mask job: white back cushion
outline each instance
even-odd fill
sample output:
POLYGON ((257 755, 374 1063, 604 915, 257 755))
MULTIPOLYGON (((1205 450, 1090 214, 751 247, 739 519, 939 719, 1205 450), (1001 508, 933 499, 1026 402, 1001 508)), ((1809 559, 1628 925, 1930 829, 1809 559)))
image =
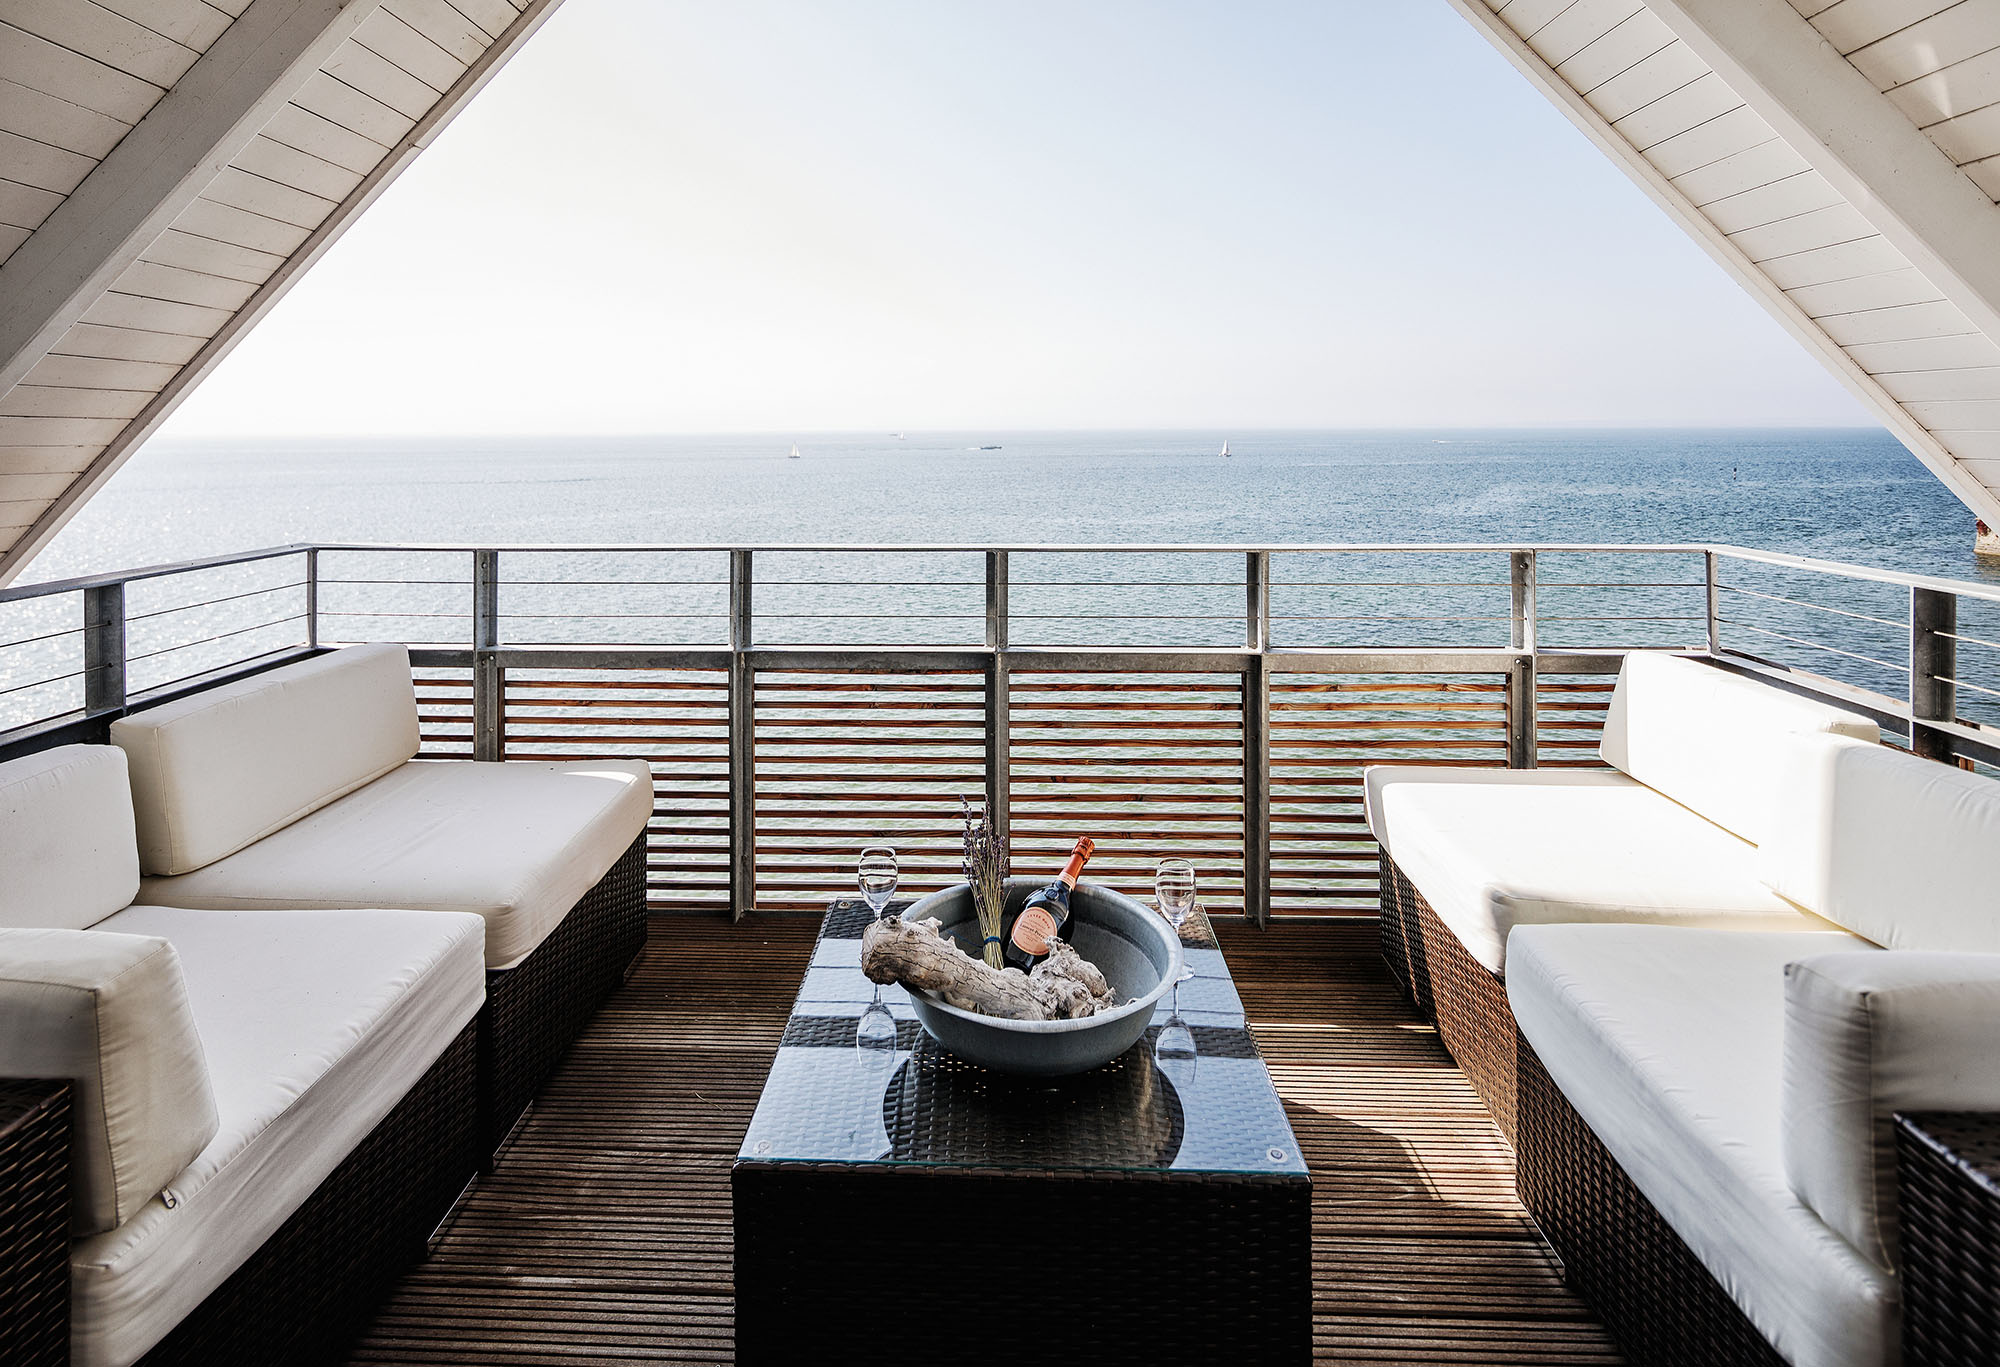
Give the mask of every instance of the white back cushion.
POLYGON ((145 873, 158 876, 189 872, 235 852, 410 760, 419 747, 418 722, 407 648, 401 644, 348 647, 136 714, 112 724, 111 738, 130 758, 140 858, 145 873))
POLYGON ((2000 952, 2000 782, 1887 747, 1826 736, 1793 736, 1779 769, 1784 793, 1771 836, 1758 851, 1760 877, 1777 894, 1886 948, 2000 952))
POLYGON ((202 1047, 194 1026, 179 958, 164 939, 91 930, 0 929, 0 1076, 68 1078, 72 1080, 72 1226, 78 1235, 118 1228, 181 1172, 217 1132, 218 1118, 202 1047))
POLYGON ((109 746, 72 745, 0 764, 0 927, 40 927, 82 929, 124 908, 139 892, 139 868, 125 755, 109 746))
POLYGON ((1896 1159, 1891 1117, 1897 1110, 2000 1110, 2000 1051, 1994 1047, 2000 1022, 2000 954, 1849 952, 1810 957, 1786 966, 1781 1122, 1787 1180, 1793 1191, 1829 1225, 1879 1265, 1893 1268, 1896 1248, 1896 1159))
POLYGON ((1785 735, 1800 732, 1829 732, 1871 742, 1879 739, 1878 727, 1865 718, 1696 661, 1660 653, 1634 652, 1624 657, 1599 744, 1605 762, 1753 844, 1762 844, 1768 830, 1773 796, 1774 745, 1785 735))

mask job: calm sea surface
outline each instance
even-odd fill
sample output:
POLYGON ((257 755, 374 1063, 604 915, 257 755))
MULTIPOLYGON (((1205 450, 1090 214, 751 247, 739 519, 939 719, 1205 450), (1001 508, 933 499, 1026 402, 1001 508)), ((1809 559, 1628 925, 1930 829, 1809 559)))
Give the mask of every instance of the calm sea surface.
POLYGON ((133 460, 30 568, 29 582, 295 540, 455 542, 1094 541, 1722 541, 1999 582, 1972 557, 1972 516, 1892 438, 1880 431, 1596 431, 1228 433, 1232 459, 1218 457, 1224 433, 930 433, 586 439, 154 443, 133 460))

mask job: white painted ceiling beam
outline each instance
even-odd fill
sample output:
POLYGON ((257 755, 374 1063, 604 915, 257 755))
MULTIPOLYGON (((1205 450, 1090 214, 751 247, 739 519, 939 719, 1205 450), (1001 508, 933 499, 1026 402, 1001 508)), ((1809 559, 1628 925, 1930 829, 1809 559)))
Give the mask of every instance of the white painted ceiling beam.
MULTIPOLYGON (((1977 480, 1946 447, 1849 355, 1789 296, 1561 76, 1483 0, 1449 0, 1452 5, 1595 144, 1803 346, 1822 363, 1978 517, 2000 527, 2000 497, 1977 480)), ((1905 118, 1903 126, 1935 160, 1951 165, 1905 118)), ((1901 119, 1902 115, 1848 66, 1872 99, 1901 119)), ((1782 0, 1776 5, 1817 40, 1819 36, 1782 0)), ((1770 0, 1715 0, 1719 9, 1737 3, 1760 9, 1770 0)), ((1976 188, 1951 166, 1952 173, 1977 194, 1976 188)), ((1665 0, 1647 0, 1658 11, 1665 0)), ((1995 207, 1981 197, 1985 211, 1995 207)), ((1848 67, 1830 47, 1826 50, 1848 67)))
POLYGON ((2000 208, 1786 0, 1647 0, 1652 11, 1989 337, 2000 341, 2000 208))
POLYGON ((563 0, 532 0, 513 23, 497 38, 361 183, 328 216, 312 234, 93 461, 0 559, 0 588, 8 585, 198 385, 281 299, 436 136, 469 103, 554 12, 563 0))
POLYGON ((255 0, 0 268, 0 395, 12 388, 238 153, 342 41, 380 4, 380 0, 255 0))

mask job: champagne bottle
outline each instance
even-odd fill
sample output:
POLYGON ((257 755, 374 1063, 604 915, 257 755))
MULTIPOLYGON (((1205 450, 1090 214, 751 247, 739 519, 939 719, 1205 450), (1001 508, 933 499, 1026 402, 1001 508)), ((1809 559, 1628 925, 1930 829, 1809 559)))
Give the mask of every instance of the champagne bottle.
POLYGON ((1087 836, 1078 839, 1067 862, 1054 880, 1031 895, 1015 920, 1005 952, 1008 964, 1027 972, 1048 955, 1070 917, 1070 896, 1082 869, 1094 851, 1095 842, 1087 836))

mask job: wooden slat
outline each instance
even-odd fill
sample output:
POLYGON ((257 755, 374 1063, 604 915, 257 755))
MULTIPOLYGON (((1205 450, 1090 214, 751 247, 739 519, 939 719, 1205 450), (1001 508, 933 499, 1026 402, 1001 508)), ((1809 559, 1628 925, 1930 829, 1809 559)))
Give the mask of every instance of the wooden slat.
MULTIPOLYGON (((711 874, 725 871, 729 825, 725 786, 727 773, 725 677, 717 671, 668 674, 650 671, 622 671, 611 677, 578 671, 511 672, 505 683, 505 745, 508 758, 561 759, 635 758, 647 761, 655 776, 655 814, 648 827, 649 902, 658 911, 712 911, 724 906, 728 882, 711 874)), ((463 728, 469 751, 470 711, 463 728)))
MULTIPOLYGON (((353 1349, 352 1364, 725 1363, 733 1360, 732 1232, 728 1175, 813 942, 813 918, 759 918, 734 929, 713 918, 657 918, 635 975, 594 1019, 491 1173, 480 1179, 425 1263, 402 1280, 353 1349)), ((1261 933, 1225 926, 1224 943, 1238 988, 1314 1180, 1314 1362, 1612 1365, 1620 1360, 1601 1329, 1568 1291, 1513 1195, 1511 1155, 1467 1084, 1390 986, 1376 953, 1371 922, 1345 927, 1286 925, 1261 933)))

